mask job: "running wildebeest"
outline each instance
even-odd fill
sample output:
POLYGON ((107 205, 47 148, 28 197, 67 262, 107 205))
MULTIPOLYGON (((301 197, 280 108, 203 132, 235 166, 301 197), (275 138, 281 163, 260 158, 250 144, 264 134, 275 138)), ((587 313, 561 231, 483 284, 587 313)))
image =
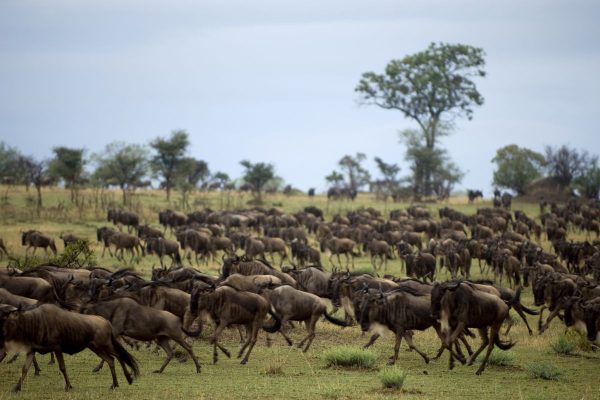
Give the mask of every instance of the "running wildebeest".
POLYGON ((118 359, 128 383, 132 384, 133 378, 127 368, 129 367, 135 378, 139 373, 137 362, 123 347, 112 333, 111 324, 103 318, 96 316, 87 316, 66 311, 52 304, 42 304, 34 307, 20 310, 16 308, 0 310, 0 345, 10 351, 14 350, 23 351, 27 353, 20 380, 13 388, 13 392, 20 391, 28 371, 33 361, 35 352, 43 354, 50 352, 55 354, 65 382, 65 390, 69 391, 72 387, 68 378, 62 353, 74 354, 88 348, 108 363, 111 371, 112 381, 111 390, 119 386, 114 365, 114 358, 118 359))
POLYGON ((36 250, 39 247, 43 247, 47 257, 48 253, 48 246, 55 256, 57 255, 57 250, 54 239, 36 230, 31 230, 22 232, 22 245, 27 246, 25 252, 26 256, 28 251, 32 246, 34 255, 36 250))
POLYGON ((320 244, 321 252, 329 251, 330 255, 328 256, 331 265, 334 266, 332 258, 336 254, 338 262, 338 267, 342 268, 341 267, 340 254, 344 254, 346 258, 346 269, 350 263, 350 257, 352 261, 352 268, 354 268, 354 258, 360 254, 354 251, 357 244, 354 240, 346 238, 329 237, 321 240, 320 244))
POLYGON ((164 267, 163 261, 163 257, 167 255, 172 258, 172 264, 181 265, 182 261, 179 251, 179 243, 175 241, 162 238, 163 237, 149 237, 146 241, 146 250, 148 254, 155 254, 159 257, 160 261, 161 267, 164 267))

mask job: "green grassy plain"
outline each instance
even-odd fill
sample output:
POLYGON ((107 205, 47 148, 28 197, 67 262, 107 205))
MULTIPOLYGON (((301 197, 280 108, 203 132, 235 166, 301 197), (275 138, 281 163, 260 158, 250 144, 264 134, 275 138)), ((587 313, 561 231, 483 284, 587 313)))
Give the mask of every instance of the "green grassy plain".
MULTIPOLYGON (((19 376, 23 357, 13 364, 0 363, 0 398, 46 399, 163 399, 289 398, 294 399, 387 399, 395 398, 418 399, 600 399, 600 381, 598 374, 600 354, 578 350, 573 356, 556 355, 551 346, 564 332, 564 326, 556 319, 542 336, 529 336, 523 323, 518 319, 509 336, 517 343, 512 350, 514 360, 511 366, 488 366, 482 376, 475 376, 477 364, 470 367, 459 365, 449 372, 447 354, 427 365, 416 352, 408 352, 403 344, 397 365, 408 373, 401 392, 382 388, 379 374, 393 350, 394 339, 392 333, 378 340, 372 348, 378 359, 374 370, 326 368, 321 356, 324 351, 338 345, 363 345, 368 339, 357 326, 341 329, 323 321, 317 325, 317 336, 308 353, 287 346, 284 340, 277 335, 271 347, 267 347, 265 332, 261 334, 247 365, 243 366, 235 359, 228 359, 221 355, 217 364, 212 366, 212 351, 205 340, 195 341, 194 349, 202 364, 202 374, 195 374, 192 362, 181 363, 174 360, 161 375, 150 373, 162 363, 164 354, 154 354, 151 349, 131 350, 140 363, 141 375, 131 386, 127 385, 121 371, 117 370, 121 387, 110 392, 110 374, 107 368, 96 374, 90 372, 99 360, 89 350, 66 358, 66 364, 74 389, 68 393, 63 392, 63 381, 57 366, 45 366, 48 356, 41 357, 42 375, 36 378, 31 370, 22 392, 15 396, 8 392, 19 376), (543 362, 554 364, 564 373, 558 381, 532 380, 527 371, 527 365, 543 362)), ((0 202, 0 234, 13 256, 24 256, 24 250, 20 244, 21 230, 35 228, 57 237, 62 232, 71 232, 89 238, 96 252, 98 265, 115 268, 124 266, 116 258, 99 258, 100 247, 95 241, 95 227, 107 225, 105 207, 110 201, 116 205, 121 201, 120 192, 106 192, 102 196, 90 190, 83 192, 83 205, 72 206, 67 192, 61 189, 44 189, 44 209, 38 214, 32 201, 33 191, 28 193, 22 188, 9 188, 6 201, 0 202)), ((392 209, 409 205, 379 202, 370 196, 361 194, 355 202, 328 202, 324 197, 270 195, 266 197, 266 207, 276 206, 286 212, 296 212, 309 204, 325 209, 328 219, 335 213, 362 207, 373 207, 387 214, 392 209)), ((142 221, 158 226, 157 211, 166 207, 180 209, 176 192, 170 205, 166 202, 164 192, 145 191, 135 194, 131 208, 140 214, 142 221)), ((249 196, 210 193, 196 195, 192 202, 194 208, 209 207, 216 209, 246 207, 249 196)), ((432 356, 440 343, 432 330, 415 333, 415 344, 432 356)), ((465 199, 452 199, 447 203, 426 205, 437 215, 437 208, 448 205, 468 214, 474 213, 477 207, 491 205, 485 202, 469 205, 465 199)), ((153 265, 159 265, 156 257, 148 256, 133 267, 147 276, 153 265)), ((237 332, 225 332, 223 343, 235 354, 239 346, 237 332)), ((512 208, 524 210, 529 216, 538 216, 538 205, 517 203, 512 208)), ((401 276, 399 260, 391 260, 386 271, 401 276)), ((371 269, 368 257, 357 258, 356 268, 371 269)), ((531 290, 526 288, 521 299, 525 305, 533 305, 531 290)), ((219 264, 200 265, 202 271, 217 273, 219 264)), ((304 329, 297 329, 290 334, 296 343, 304 334, 304 329)), ((472 270, 477 278, 481 276, 475 261, 472 270)), ((537 317, 528 317, 531 326, 537 326, 537 317)), ((571 234, 578 241, 585 236, 571 234)), ((331 267, 323 257, 325 268, 331 267)), ((62 244, 57 240, 61 252, 62 244)))

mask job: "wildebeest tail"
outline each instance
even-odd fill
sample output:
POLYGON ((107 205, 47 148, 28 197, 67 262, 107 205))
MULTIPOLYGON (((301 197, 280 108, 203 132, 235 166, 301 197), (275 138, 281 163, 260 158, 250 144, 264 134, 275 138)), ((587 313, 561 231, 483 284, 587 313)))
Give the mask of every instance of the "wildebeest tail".
POLYGON ((335 317, 331 315, 330 315, 326 312, 324 312, 324 315, 327 320, 332 323, 338 326, 345 327, 350 326, 349 324, 342 320, 338 319, 335 317))
POLYGON ((182 265, 182 260, 178 249, 175 253, 175 261, 177 264, 178 265, 182 265))
POLYGON ((275 313, 270 310, 268 312, 271 317, 273 318, 274 322, 271 326, 270 326, 263 324, 262 329, 269 333, 274 333, 278 331, 281 327, 281 320, 275 313))
POLYGON ((502 350, 508 350, 512 348, 515 344, 515 342, 505 342, 501 340, 500 341, 499 335, 495 335, 497 336, 494 339, 494 344, 499 348, 502 350))
MULTIPOLYGON (((133 373, 133 377, 138 377, 140 372, 138 364, 134 357, 120 344, 113 334, 111 337, 112 344, 115 350, 115 355, 118 360, 129 367, 133 373)), ((128 379, 128 383, 131 384, 133 379, 128 379)))
POLYGON ((524 312, 530 315, 539 315, 539 312, 531 309, 527 307, 520 303, 520 297, 522 289, 522 288, 523 287, 519 286, 516 291, 515 295, 512 299, 508 301, 508 305, 511 307, 515 308, 519 308, 524 312))

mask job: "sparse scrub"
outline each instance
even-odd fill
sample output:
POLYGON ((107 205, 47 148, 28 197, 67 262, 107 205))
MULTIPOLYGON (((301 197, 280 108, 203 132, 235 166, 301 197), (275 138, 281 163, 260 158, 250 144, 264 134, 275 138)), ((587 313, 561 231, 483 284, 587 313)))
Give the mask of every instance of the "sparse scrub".
POLYGON ((382 370, 379 375, 382 384, 385 388, 389 388, 399 390, 403 387, 407 374, 406 372, 396 367, 389 367, 382 370))
MULTIPOLYGON (((511 351, 503 351, 498 349, 494 349, 489 358, 487 364, 495 366, 510 366, 514 364, 514 353, 511 351)), ((479 362, 483 361, 483 357, 479 357, 479 362)))
POLYGON ((554 352, 558 354, 565 355, 570 355, 574 353, 577 349, 577 343, 569 337, 565 335, 561 335, 551 346, 554 352))
POLYGON ((558 380, 562 376, 562 372, 559 368, 554 365, 547 362, 541 362, 539 363, 535 363, 528 365, 527 369, 530 377, 535 379, 554 380, 558 380))
POLYGON ((370 369, 374 367, 376 359, 376 355, 372 351, 360 349, 361 348, 350 346, 337 346, 339 347, 334 347, 324 352, 322 356, 322 359, 327 367, 342 367, 357 368, 370 369))

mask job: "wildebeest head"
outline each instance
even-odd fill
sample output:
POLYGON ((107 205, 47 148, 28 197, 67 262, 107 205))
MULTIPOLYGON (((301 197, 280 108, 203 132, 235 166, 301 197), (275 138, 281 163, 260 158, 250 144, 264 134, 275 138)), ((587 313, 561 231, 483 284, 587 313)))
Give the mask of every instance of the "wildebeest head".
POLYGON ((197 317, 200 310, 205 309, 210 298, 210 295, 215 292, 216 287, 213 283, 201 286, 196 286, 192 292, 190 300, 190 312, 193 317, 197 317))
POLYGON ((358 317, 362 332, 366 332, 370 329, 371 321, 376 320, 382 320, 382 315, 386 312, 387 304, 386 297, 381 289, 377 290, 369 289, 369 287, 365 284, 361 290, 362 298, 359 308, 358 317))
POLYGON ((460 285, 463 282, 459 280, 457 281, 452 281, 441 283, 435 282, 432 289, 431 294, 431 315, 433 319, 440 320, 441 316, 442 299, 447 291, 455 291, 460 285))
POLYGON ((581 307, 584 312, 584 319, 586 324, 587 334, 587 339, 593 342, 596 342, 598 335, 598 320, 600 317, 600 304, 582 304, 581 307))
POLYGON ((534 303, 536 306, 540 306, 544 305, 545 301, 545 288, 548 283, 548 279, 544 276, 538 275, 535 280, 532 287, 533 291, 534 299, 534 303))
POLYGON ((239 264, 241 260, 239 256, 235 256, 227 258, 223 258, 223 264, 221 274, 222 278, 225 278, 229 276, 232 272, 232 267, 235 265, 239 264))

